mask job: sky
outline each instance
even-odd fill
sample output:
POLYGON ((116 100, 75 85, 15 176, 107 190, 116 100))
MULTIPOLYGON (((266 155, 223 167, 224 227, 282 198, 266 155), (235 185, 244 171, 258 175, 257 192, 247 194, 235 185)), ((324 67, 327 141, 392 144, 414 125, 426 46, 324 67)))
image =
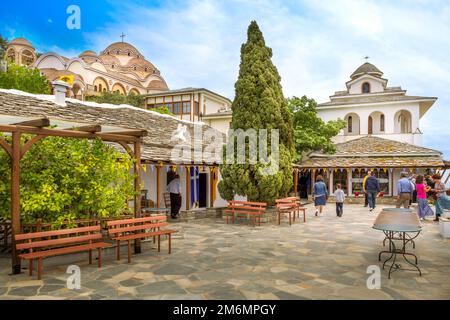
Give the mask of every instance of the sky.
POLYGON ((251 20, 257 21, 264 35, 267 45, 273 49, 273 61, 281 75, 283 90, 286 97, 306 95, 324 103, 335 91, 344 90, 351 73, 369 57, 369 61, 383 71, 389 86, 400 86, 407 90, 407 94, 438 97, 438 101, 421 120, 421 129, 424 134, 424 145, 444 152, 445 158, 450 161, 450 129, 450 36, 450 0, 314 0, 280 1, 276 0, 178 1, 111 0, 81 1, 70 0, 50 1, 21 0, 4 2, 0 14, 0 34, 10 40, 16 37, 26 37, 41 52, 53 51, 68 57, 75 57, 85 50, 101 51, 113 42, 120 41, 122 32, 126 35, 125 40, 138 48, 142 54, 158 68, 171 89, 187 87, 204 87, 233 99, 240 59, 240 47, 246 39, 246 30, 251 20), (80 30, 69 30, 65 24, 70 15, 66 11, 71 4, 80 7, 81 25, 80 30))

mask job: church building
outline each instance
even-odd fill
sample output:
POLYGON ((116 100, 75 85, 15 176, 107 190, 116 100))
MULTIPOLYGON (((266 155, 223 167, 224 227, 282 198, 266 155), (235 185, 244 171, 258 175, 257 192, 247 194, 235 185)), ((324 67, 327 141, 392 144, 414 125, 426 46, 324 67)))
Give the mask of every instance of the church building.
POLYGON ((407 95, 405 90, 400 87, 389 87, 387 79, 383 78, 383 72, 371 63, 366 62, 352 73, 344 91, 338 91, 330 97, 330 101, 317 105, 318 115, 325 121, 344 119, 347 125, 334 140, 337 150, 335 154, 325 154, 321 152, 313 152, 305 156, 300 164, 296 165, 298 176, 294 178, 299 182, 300 193, 305 197, 309 193, 317 175, 321 174, 328 185, 330 192, 334 192, 337 182, 341 184, 348 196, 362 196, 362 180, 369 170, 374 171, 380 182, 383 196, 393 196, 397 194, 396 185, 401 171, 409 171, 413 173, 425 173, 431 170, 445 170, 450 164, 442 159, 442 153, 422 146, 422 131, 420 127, 420 120, 433 105, 438 98, 407 95))

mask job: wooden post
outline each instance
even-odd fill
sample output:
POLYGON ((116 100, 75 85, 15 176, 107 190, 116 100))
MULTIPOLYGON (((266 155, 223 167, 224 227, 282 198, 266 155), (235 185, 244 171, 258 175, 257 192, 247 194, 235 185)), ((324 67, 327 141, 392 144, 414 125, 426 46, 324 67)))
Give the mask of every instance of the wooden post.
POLYGON ((190 172, 190 167, 188 166, 185 167, 186 171, 186 180, 185 178, 186 186, 186 210, 189 210, 190 208, 190 172))
POLYGON ((12 274, 19 274, 21 271, 21 262, 16 249, 15 239, 15 235, 20 233, 21 228, 20 213, 20 160, 21 148, 20 144, 21 132, 12 132, 12 154, 11 161, 12 159, 11 176, 11 213, 12 235, 12 274))
POLYGON ((161 196, 160 179, 160 166, 158 165, 156 166, 157 184, 156 188, 157 196, 157 208, 161 208, 161 196))
MULTIPOLYGON (((134 204, 134 216, 137 218, 141 217, 141 146, 140 142, 134 142, 134 159, 135 157, 134 170, 135 175, 134 184, 135 191, 134 204)), ((140 239, 136 239, 134 245, 135 253, 141 253, 141 246, 140 239)))
POLYGON ((312 169, 311 172, 311 194, 313 194, 314 187, 315 181, 315 179, 316 169, 312 169))
POLYGON ((294 169, 294 196, 297 196, 298 194, 298 170, 294 169))

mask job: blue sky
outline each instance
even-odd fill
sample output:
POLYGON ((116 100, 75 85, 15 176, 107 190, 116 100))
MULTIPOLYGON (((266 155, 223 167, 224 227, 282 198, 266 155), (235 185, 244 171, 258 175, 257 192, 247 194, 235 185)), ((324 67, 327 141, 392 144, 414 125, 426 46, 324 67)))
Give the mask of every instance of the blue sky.
POLYGON ((201 1, 133 1, 129 0, 113 1, 104 0, 88 1, 83 0, 41 1, 22 0, 5 2, 0 13, 0 34, 9 38, 27 37, 40 52, 54 51, 72 58, 87 49, 99 52, 112 42, 119 41, 122 31, 126 34, 125 40, 135 45, 148 60, 158 67, 172 89, 190 86, 204 87, 232 98, 238 71, 240 48, 246 37, 246 28, 251 20, 256 19, 274 55, 273 59, 280 73, 285 96, 306 94, 322 103, 335 91, 343 90, 350 75, 364 60, 365 55, 384 72, 390 86, 401 86, 412 95, 436 96, 440 99, 421 121, 425 145, 443 151, 450 160, 450 132, 447 128, 450 118, 450 0, 337 0, 259 1, 255 0, 201 1), (66 8, 74 4, 81 8, 81 30, 68 30, 66 26, 66 8))

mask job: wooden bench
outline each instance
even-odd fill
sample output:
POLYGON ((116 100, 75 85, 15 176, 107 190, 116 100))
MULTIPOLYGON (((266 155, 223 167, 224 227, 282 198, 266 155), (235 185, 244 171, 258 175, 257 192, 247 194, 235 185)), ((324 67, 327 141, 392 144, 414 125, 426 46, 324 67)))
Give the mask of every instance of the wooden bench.
POLYGON ((306 222, 306 208, 302 207, 300 200, 298 197, 289 197, 285 198, 276 200, 278 217, 278 223, 280 226, 281 222, 281 216, 287 213, 289 216, 289 224, 292 225, 292 219, 294 223, 296 219, 296 215, 300 220, 300 212, 304 213, 303 214, 303 221, 306 222))
POLYGON ((168 251, 171 255, 171 235, 176 232, 176 230, 162 229, 161 228, 168 226, 167 220, 167 216, 153 216, 151 217, 135 218, 120 220, 116 220, 107 222, 109 236, 117 242, 117 260, 120 260, 120 241, 128 241, 128 262, 131 263, 131 241, 138 239, 153 238, 154 243, 156 236, 158 240, 158 252, 160 252, 160 238, 163 234, 168 236, 168 251))
POLYGON ((256 225, 256 221, 258 218, 258 225, 261 226, 261 216, 266 212, 267 203, 259 202, 237 201, 233 200, 228 202, 228 208, 224 211, 227 217, 227 225, 229 222, 229 216, 232 215, 232 222, 235 223, 235 219, 236 215, 243 214, 252 216, 253 224, 256 225))
POLYGON ((29 261, 29 275, 32 276, 33 270, 33 260, 38 260, 38 279, 42 279, 43 259, 44 258, 71 253, 89 251, 89 264, 92 264, 92 250, 98 250, 98 267, 101 267, 102 263, 101 253, 103 248, 111 247, 111 243, 101 242, 96 242, 102 238, 101 227, 98 225, 96 226, 48 231, 19 234, 15 236, 16 246, 17 250, 29 250, 25 253, 19 254, 19 258, 29 261))

